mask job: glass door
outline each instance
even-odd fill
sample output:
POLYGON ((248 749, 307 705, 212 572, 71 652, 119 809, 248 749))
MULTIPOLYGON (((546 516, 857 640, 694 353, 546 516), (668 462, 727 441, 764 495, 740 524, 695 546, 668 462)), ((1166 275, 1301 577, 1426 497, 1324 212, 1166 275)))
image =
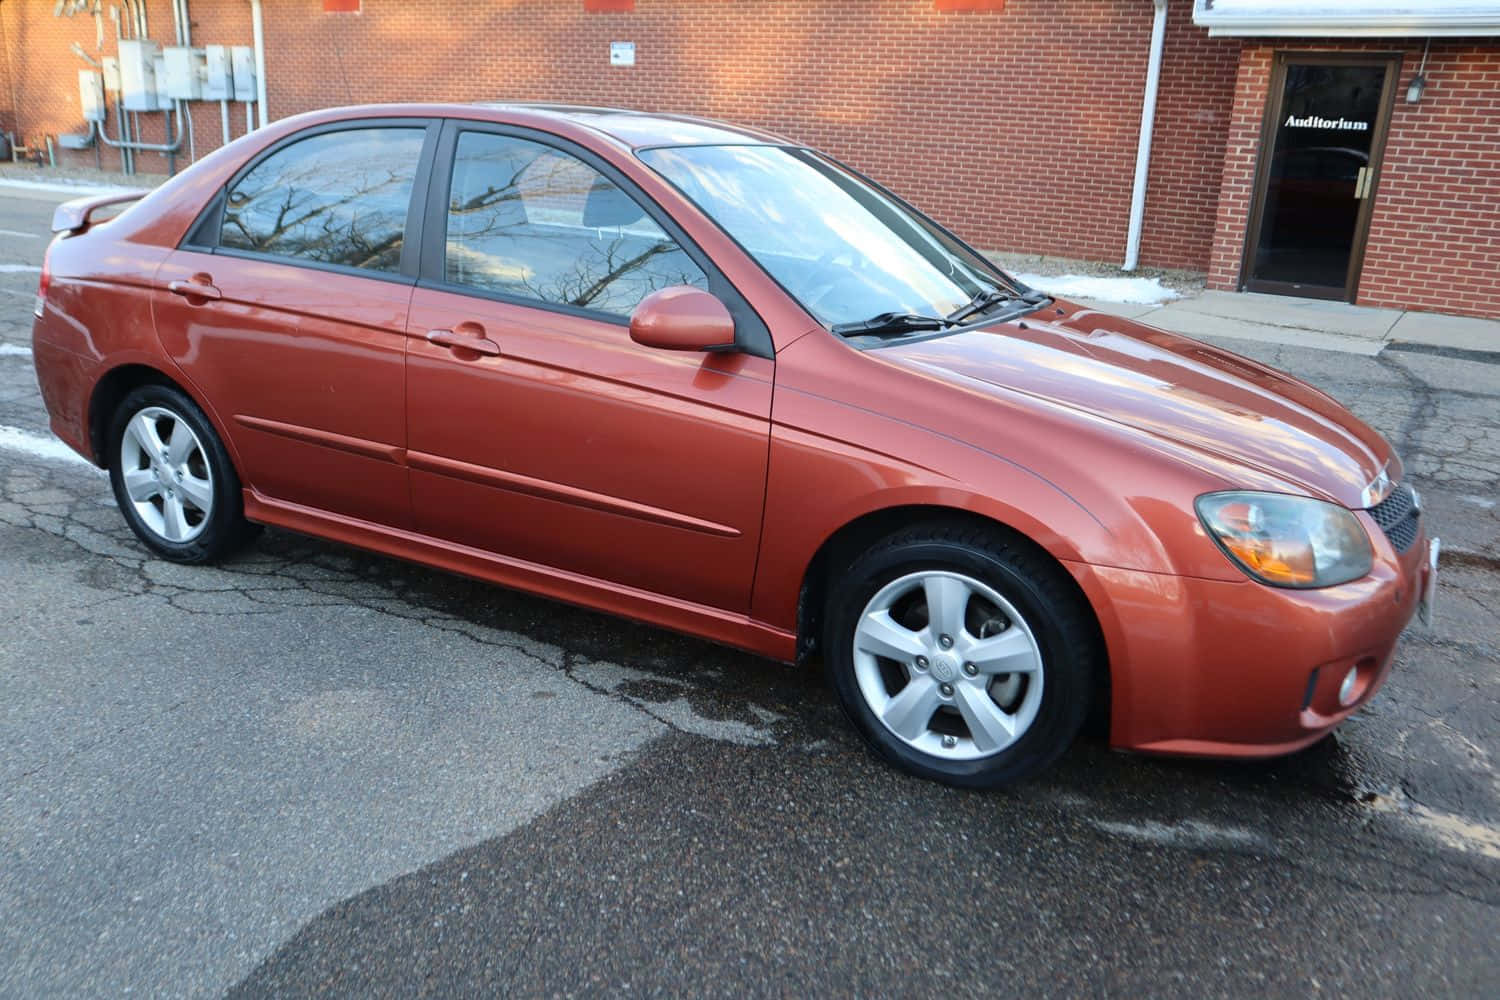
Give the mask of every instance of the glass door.
POLYGON ((1397 66, 1398 57, 1311 53, 1279 55, 1273 75, 1268 119, 1263 137, 1242 285, 1246 290, 1350 300, 1354 299, 1397 66))

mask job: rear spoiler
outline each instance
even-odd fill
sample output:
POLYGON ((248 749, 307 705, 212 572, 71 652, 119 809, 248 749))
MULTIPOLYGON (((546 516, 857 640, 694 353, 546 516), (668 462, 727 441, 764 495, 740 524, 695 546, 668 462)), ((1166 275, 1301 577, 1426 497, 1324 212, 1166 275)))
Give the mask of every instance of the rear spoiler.
POLYGON ((140 200, 150 192, 146 189, 135 189, 100 195, 88 196, 68 201, 56 207, 51 224, 52 233, 79 234, 86 231, 93 223, 93 214, 100 209, 108 206, 140 200))

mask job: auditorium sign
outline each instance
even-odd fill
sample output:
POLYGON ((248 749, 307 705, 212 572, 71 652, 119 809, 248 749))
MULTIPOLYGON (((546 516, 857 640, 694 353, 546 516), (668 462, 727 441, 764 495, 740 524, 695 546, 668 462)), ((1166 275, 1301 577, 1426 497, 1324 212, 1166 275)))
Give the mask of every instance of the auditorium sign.
POLYGON ((1368 122, 1342 118, 1332 119, 1309 115, 1300 118, 1290 114, 1284 123, 1284 127, 1293 128, 1310 128, 1330 130, 1363 131, 1368 131, 1370 126, 1368 122))

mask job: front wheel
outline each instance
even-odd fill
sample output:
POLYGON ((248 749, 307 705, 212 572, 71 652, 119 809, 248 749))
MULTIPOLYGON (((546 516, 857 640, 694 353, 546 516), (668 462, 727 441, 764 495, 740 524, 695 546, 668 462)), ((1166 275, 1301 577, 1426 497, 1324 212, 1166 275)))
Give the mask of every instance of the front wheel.
POLYGON ((118 503, 133 531, 154 553, 172 562, 201 563, 222 557, 243 542, 252 531, 244 519, 240 484, 224 447, 199 407, 179 389, 152 383, 130 391, 114 412, 108 433, 108 459, 112 486, 118 503))
POLYGON ((1029 542, 1002 530, 940 524, 910 529, 885 540, 852 562, 830 599, 824 648, 831 681, 848 716, 878 753, 912 773, 959 786, 990 787, 1011 783, 1048 766, 1073 742, 1085 717, 1101 647, 1095 625, 1075 587, 1059 566, 1029 542))

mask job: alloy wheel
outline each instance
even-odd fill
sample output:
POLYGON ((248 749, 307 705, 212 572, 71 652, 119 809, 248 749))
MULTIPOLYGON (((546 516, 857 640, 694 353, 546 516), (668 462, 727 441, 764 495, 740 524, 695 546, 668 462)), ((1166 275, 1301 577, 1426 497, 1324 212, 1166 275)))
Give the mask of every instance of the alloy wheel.
POLYGON ((120 445, 120 464, 124 488, 135 511, 146 528, 166 542, 180 544, 195 540, 204 530, 214 509, 214 479, 202 442, 184 418, 165 407, 149 406, 135 413, 125 426, 120 445))
POLYGON ((1035 720, 1041 702, 1045 670, 1040 648, 1030 627, 1014 606, 987 584, 959 572, 932 570, 907 574, 886 584, 870 599, 860 616, 852 641, 855 676, 861 695, 880 724, 916 751, 953 762, 997 755, 1020 739, 1035 720))

